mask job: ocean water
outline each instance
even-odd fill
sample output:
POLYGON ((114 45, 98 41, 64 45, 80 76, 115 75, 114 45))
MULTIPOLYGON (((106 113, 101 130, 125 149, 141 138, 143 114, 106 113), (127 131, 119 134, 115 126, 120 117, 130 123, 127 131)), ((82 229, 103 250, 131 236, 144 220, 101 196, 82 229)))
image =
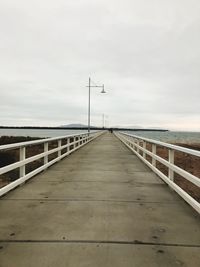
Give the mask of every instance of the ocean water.
POLYGON ((39 138, 45 137, 43 138, 49 137, 53 137, 70 135, 82 133, 86 133, 88 131, 84 130, 73 130, 57 129, 53 130, 55 129, 0 129, 0 136, 22 136, 37 137, 41 137, 39 138))
MULTIPOLYGON (((130 131, 126 133, 130 134, 148 138, 165 142, 172 143, 200 143, 200 132, 179 132, 171 131, 167 132, 145 131, 130 131)), ((39 137, 41 138, 62 136, 76 134, 82 133, 86 133, 88 131, 84 130, 75 130, 55 129, 0 129, 0 136, 22 136, 39 137)))
POLYGON ((128 133, 130 134, 148 138, 164 142, 171 143, 188 143, 186 144, 195 143, 200 143, 200 132, 186 132, 170 131, 166 132, 146 131, 130 131, 126 133, 128 133))

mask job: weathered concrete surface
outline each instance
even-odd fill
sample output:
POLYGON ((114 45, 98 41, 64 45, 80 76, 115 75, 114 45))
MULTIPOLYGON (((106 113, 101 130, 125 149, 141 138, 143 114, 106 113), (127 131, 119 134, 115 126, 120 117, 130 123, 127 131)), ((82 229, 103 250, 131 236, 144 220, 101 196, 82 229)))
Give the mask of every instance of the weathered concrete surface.
POLYGON ((121 266, 126 267, 141 266, 185 266, 194 267, 199 266, 200 258, 200 227, 199 218, 196 213, 155 175, 120 142, 112 135, 106 134, 84 147, 80 150, 31 180, 26 184, 9 193, 0 200, 0 267, 18 267, 36 266, 40 267, 67 266, 71 267, 88 266, 121 266))

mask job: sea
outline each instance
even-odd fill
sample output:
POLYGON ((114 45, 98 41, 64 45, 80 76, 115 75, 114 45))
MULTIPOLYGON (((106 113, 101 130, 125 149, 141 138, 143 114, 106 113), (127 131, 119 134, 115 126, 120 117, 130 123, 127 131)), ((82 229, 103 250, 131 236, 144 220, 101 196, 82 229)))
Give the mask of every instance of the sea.
MULTIPOLYGON (((158 131, 130 131, 126 133, 130 134, 148 138, 169 143, 200 143, 200 132, 194 132, 172 131, 162 132, 158 131)), ((88 131, 84 130, 78 130, 56 129, 15 129, 3 128, 5 129, 0 129, 0 136, 24 136, 44 138, 61 136, 70 135, 82 133, 86 133, 88 131)))
POLYGON ((5 128, 1 129, 0 130, 0 136, 23 136, 28 137, 26 136, 32 137, 36 137, 43 138, 63 136, 77 134, 81 133, 85 133, 88 131, 84 130, 75 130, 57 129, 16 129, 18 128, 14 129, 5 128))
POLYGON ((132 135, 136 135, 141 137, 145 137, 151 139, 169 143, 183 143, 187 144, 196 143, 200 143, 200 132, 192 132, 174 131, 168 131, 164 132, 158 131, 130 131, 126 133, 128 133, 132 135))

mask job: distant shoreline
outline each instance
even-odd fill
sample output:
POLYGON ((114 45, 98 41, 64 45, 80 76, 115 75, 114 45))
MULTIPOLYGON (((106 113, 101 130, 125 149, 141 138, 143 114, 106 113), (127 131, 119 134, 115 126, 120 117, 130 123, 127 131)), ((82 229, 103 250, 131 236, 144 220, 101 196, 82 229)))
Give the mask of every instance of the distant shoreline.
MULTIPOLYGON (((88 127, 48 127, 30 126, 0 126, 0 129, 25 129, 48 130, 88 130, 88 127)), ((91 130, 109 130, 111 129, 115 131, 119 130, 122 131, 146 131, 163 132, 167 132, 170 130, 164 129, 144 129, 138 128, 140 129, 126 128, 118 128, 114 127, 108 128, 97 127, 91 126, 91 130)))

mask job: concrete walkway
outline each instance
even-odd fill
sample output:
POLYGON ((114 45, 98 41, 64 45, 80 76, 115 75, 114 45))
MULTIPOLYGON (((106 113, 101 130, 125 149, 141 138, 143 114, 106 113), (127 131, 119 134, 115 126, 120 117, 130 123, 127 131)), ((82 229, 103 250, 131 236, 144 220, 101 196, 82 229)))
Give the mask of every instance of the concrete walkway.
POLYGON ((112 134, 105 134, 28 182, 0 199, 0 267, 98 267, 166 267, 181 266, 196 267, 200 265, 200 229, 199 216, 182 200, 172 191, 117 139, 112 134))

